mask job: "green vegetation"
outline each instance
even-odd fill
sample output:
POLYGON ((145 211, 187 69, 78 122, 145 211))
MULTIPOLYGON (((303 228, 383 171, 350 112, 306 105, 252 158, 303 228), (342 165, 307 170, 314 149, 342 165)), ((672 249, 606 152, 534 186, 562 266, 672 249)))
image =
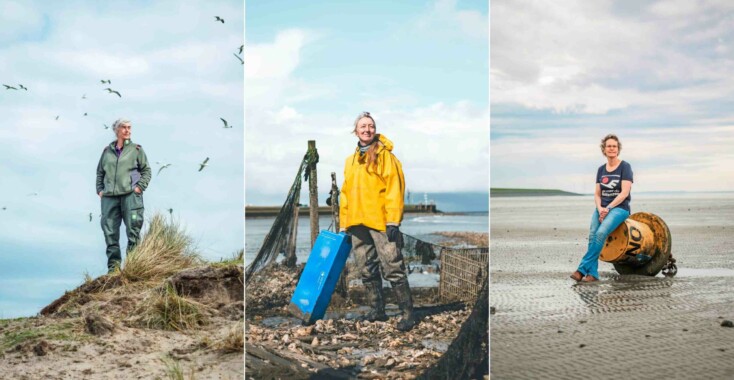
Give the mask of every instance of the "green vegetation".
POLYGON ((179 296, 171 285, 166 285, 164 289, 153 294, 144 301, 139 309, 142 316, 142 322, 146 327, 167 330, 172 330, 181 331, 195 328, 206 323, 206 316, 203 311, 206 306, 202 305, 197 302, 179 296))
POLYGON ((169 356, 168 356, 161 359, 166 367, 166 375, 169 380, 195 380, 194 374, 192 368, 188 377, 185 377, 183 371, 179 362, 169 356))
POLYGON ((509 188, 490 188, 490 197, 514 197, 537 196, 579 196, 583 194, 574 193, 555 189, 531 189, 509 188))
POLYGON ((124 266, 119 271, 119 275, 124 279, 130 281, 160 281, 184 269, 192 267, 202 263, 202 259, 195 250, 192 239, 174 222, 167 222, 165 217, 157 212, 153 217, 148 228, 137 247, 126 257, 124 266))
POLYGON ((222 341, 218 344, 218 348, 226 352, 244 352, 244 324, 242 321, 238 321, 232 326, 227 334, 222 341))
POLYGON ((241 250, 234 252, 230 258, 226 259, 222 259, 218 262, 215 262, 210 265, 218 267, 237 266, 244 266, 244 249, 241 250))
POLYGON ((0 335, 0 351, 4 351, 19 345, 42 338, 49 340, 62 341, 81 341, 91 339, 81 332, 81 323, 79 319, 75 320, 49 324, 42 326, 34 326, 35 319, 30 318, 24 319, 5 320, 1 321, 3 330, 8 329, 0 335))

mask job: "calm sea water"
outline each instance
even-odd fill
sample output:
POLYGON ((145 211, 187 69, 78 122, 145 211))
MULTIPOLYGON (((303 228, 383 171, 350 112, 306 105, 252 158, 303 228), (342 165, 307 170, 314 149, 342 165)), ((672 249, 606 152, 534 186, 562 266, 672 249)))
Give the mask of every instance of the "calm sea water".
MULTIPOLYGON (((402 232, 425 241, 436 243, 446 239, 432 233, 445 231, 488 232, 489 228, 489 222, 488 213, 474 213, 470 214, 453 215, 439 214, 412 214, 406 215, 401 226, 402 232)), ((262 244, 274 221, 274 217, 266 218, 247 218, 245 222, 245 234, 246 238, 245 245, 245 259, 247 265, 255 258, 262 244)), ((298 223, 297 254, 299 262, 304 262, 308 257, 310 249, 310 224, 308 216, 301 216, 298 223)), ((327 229, 331 223, 331 216, 322 216, 319 220, 319 230, 327 229)))

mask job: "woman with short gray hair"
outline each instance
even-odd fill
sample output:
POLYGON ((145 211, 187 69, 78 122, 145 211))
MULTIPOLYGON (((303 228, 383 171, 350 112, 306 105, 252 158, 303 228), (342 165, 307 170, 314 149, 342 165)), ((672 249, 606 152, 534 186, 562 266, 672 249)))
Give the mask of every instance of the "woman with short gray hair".
POLYGON ((97 167, 96 184, 96 191, 101 200, 101 226, 105 237, 108 272, 112 272, 115 268, 120 266, 122 258, 119 241, 121 221, 125 223, 128 242, 126 252, 128 253, 137 245, 143 222, 144 212, 143 193, 147 188, 151 178, 151 170, 145 153, 140 145, 132 143, 130 139, 131 131, 131 123, 128 119, 120 118, 113 123, 112 129, 117 138, 104 148, 97 167))

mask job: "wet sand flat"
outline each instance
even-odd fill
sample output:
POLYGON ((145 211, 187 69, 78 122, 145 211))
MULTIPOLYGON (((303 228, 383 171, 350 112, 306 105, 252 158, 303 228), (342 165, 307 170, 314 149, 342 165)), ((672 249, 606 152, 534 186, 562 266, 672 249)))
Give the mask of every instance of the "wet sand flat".
POLYGON ((593 211, 593 197, 575 197, 493 198, 491 202, 490 262, 491 272, 490 303, 497 311, 491 318, 491 377, 498 379, 610 379, 615 378, 734 379, 734 328, 721 327, 722 320, 734 320, 734 194, 688 194, 672 196, 633 195, 632 212, 654 212, 667 223, 672 235, 672 252, 678 263, 678 273, 674 278, 618 275, 611 264, 600 262, 600 282, 592 284, 577 284, 567 277, 574 271, 586 249, 589 222, 593 211))

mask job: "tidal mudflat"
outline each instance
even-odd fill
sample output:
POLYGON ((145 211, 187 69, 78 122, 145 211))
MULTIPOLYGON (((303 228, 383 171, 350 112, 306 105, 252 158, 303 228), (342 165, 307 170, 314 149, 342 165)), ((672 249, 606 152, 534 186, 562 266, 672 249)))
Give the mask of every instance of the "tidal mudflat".
POLYGON ((620 276, 609 263, 600 263, 601 282, 579 285, 569 278, 586 249, 589 223, 593 209, 593 197, 547 197, 491 198, 490 260, 491 270, 490 304, 494 309, 491 319, 491 376, 500 379, 564 379, 658 378, 663 377, 677 379, 705 378, 715 379, 734 378, 734 328, 725 327, 734 317, 734 193, 665 195, 633 195, 632 212, 651 212, 663 218, 672 233, 672 255, 677 259, 678 272, 675 277, 620 276))

